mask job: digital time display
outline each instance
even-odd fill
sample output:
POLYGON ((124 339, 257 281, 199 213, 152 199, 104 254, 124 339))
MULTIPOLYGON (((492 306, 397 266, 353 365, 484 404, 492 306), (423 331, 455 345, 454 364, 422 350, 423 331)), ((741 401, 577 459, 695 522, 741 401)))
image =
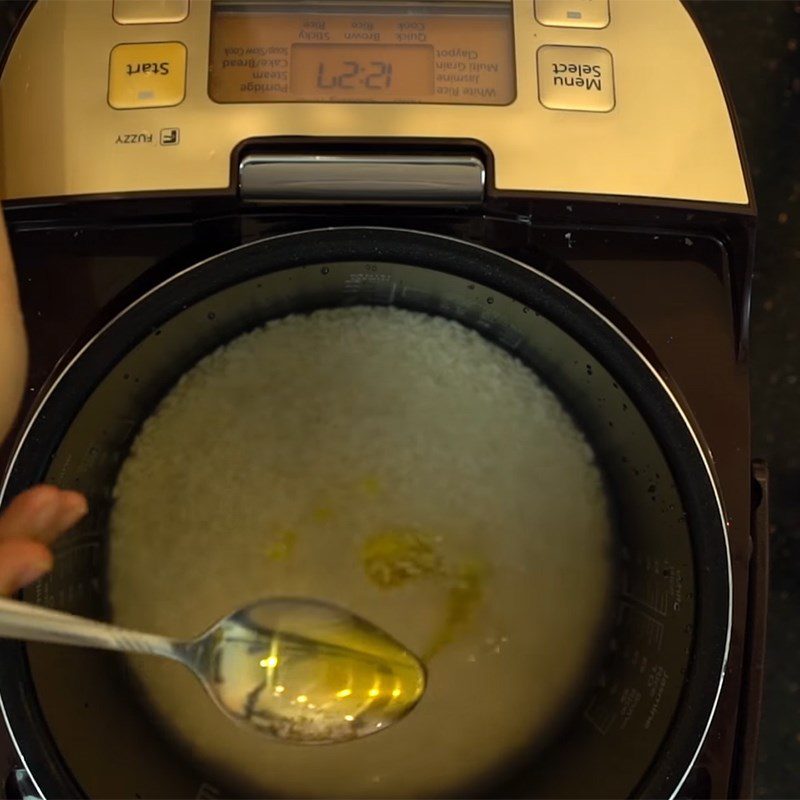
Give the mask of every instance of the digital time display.
POLYGON ((432 95, 434 88, 434 48, 429 45, 365 45, 334 44, 316 45, 296 44, 291 47, 291 74, 290 87, 293 94, 300 96, 319 94, 331 99, 346 101, 355 94, 358 98, 392 98, 401 99, 411 96, 432 95))
POLYGON ((209 95, 216 102, 395 102, 504 105, 515 99, 512 10, 510 2, 454 2, 365 4, 320 2, 299 2, 295 5, 270 1, 214 0, 212 7, 211 46, 209 66, 209 95))

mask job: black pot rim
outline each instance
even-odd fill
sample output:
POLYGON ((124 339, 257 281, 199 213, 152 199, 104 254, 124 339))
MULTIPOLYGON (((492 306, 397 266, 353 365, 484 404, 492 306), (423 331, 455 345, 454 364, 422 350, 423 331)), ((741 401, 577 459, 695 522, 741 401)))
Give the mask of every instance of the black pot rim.
MULTIPOLYGON (((502 293, 549 318, 587 348, 629 392, 663 448, 689 516, 690 531, 716 532, 692 537, 694 564, 716 565, 696 587, 697 607, 693 651, 676 714, 653 764, 642 768, 645 775, 634 793, 650 797, 676 797, 700 753, 719 700, 730 644, 732 617, 732 573, 726 518, 709 456, 675 386, 631 330, 600 297, 585 299, 586 291, 571 289, 569 279, 559 280, 535 267, 481 245, 444 235, 397 228, 372 226, 313 229, 281 234, 242 245, 193 264, 143 293, 115 316, 59 366, 19 436, 0 490, 0 502, 41 479, 48 456, 53 452, 67 423, 77 413, 90 391, 117 360, 151 330, 201 298, 258 275, 306 265, 363 260, 406 263, 460 276, 502 293), (66 407, 70 413, 40 414, 53 403, 66 407), (41 455, 32 457, 24 451, 33 437, 41 455)), ((24 647, 15 641, 0 644, 0 709, 20 761, 42 797, 76 796, 80 790, 53 741, 36 702, 24 647)))

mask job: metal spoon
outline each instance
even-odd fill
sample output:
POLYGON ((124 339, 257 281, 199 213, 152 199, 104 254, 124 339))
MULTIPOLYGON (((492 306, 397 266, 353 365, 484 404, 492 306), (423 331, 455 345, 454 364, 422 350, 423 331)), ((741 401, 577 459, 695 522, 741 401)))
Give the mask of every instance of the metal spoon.
POLYGON ((197 638, 186 642, 129 630, 23 602, 0 598, 0 636, 13 638, 160 656, 180 662, 194 672, 223 713, 275 739, 307 744, 336 743, 363 737, 384 729, 406 716, 420 700, 425 688, 426 674, 422 663, 390 635, 358 616, 330 603, 297 598, 278 598, 259 601, 222 619, 197 638))

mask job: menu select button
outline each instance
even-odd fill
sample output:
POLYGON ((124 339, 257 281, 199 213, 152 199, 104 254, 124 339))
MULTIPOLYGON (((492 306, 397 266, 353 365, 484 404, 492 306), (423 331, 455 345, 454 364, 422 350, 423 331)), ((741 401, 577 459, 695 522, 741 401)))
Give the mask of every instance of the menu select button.
POLYGON ((547 45, 538 49, 537 58, 539 98, 542 105, 550 109, 601 112, 608 112, 614 108, 615 102, 613 63, 610 52, 602 48, 547 45))

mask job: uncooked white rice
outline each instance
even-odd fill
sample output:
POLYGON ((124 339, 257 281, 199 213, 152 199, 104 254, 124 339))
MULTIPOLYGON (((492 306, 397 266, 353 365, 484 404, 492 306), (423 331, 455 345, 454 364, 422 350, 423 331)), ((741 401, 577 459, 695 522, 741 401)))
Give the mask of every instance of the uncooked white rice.
POLYGON ((588 665, 611 587, 610 521, 600 474, 586 440, 550 390, 527 367, 471 330, 449 320, 395 309, 360 307, 287 317, 229 342, 188 371, 147 421, 119 475, 112 521, 110 595, 116 623, 168 635, 190 638, 239 605, 270 595, 310 596, 336 602, 375 622, 416 652, 430 654, 428 691, 416 711, 391 729, 355 743, 310 748, 274 743, 224 718, 189 672, 176 664, 139 656, 130 661, 152 704, 174 736, 190 748, 209 776, 232 775, 251 792, 279 796, 428 796, 457 790, 536 742, 568 704, 588 665))

